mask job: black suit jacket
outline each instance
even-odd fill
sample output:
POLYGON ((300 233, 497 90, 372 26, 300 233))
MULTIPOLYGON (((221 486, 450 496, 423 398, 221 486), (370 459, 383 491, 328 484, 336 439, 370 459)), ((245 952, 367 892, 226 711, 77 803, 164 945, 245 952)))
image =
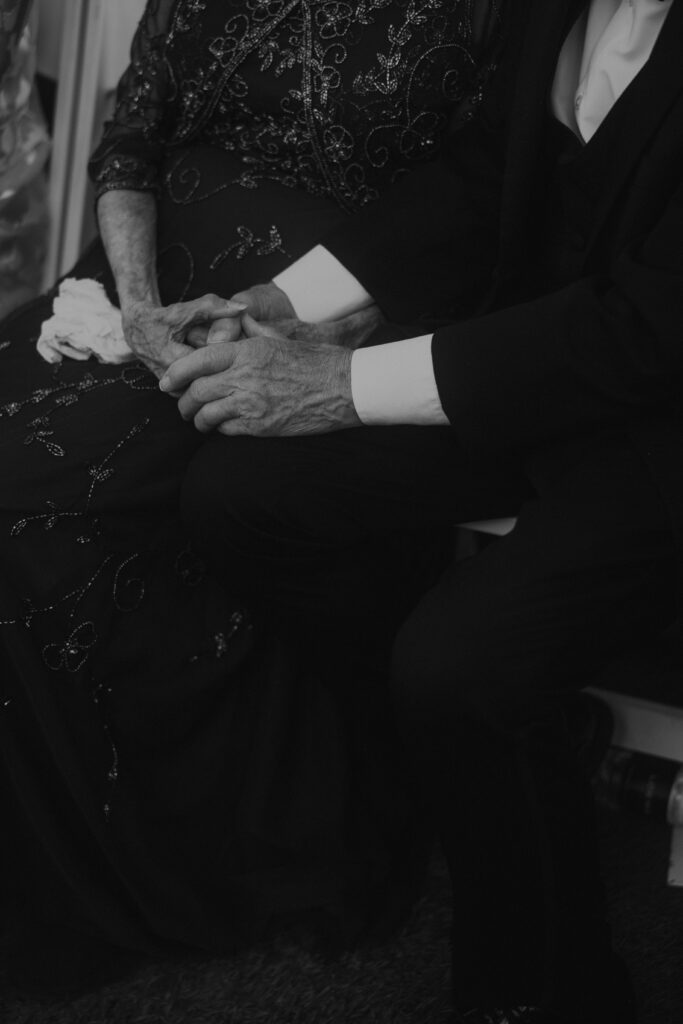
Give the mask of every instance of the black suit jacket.
POLYGON ((362 281, 390 319, 400 322, 436 315, 457 321, 436 330, 433 346, 436 379, 443 406, 462 444, 474 454, 531 451, 616 424, 624 424, 655 467, 683 523, 683 427, 679 410, 683 377, 683 0, 675 0, 650 58, 575 161, 564 169, 552 139, 559 127, 549 112, 549 95, 562 41, 583 6, 573 0, 508 0, 505 51, 489 95, 474 121, 454 135, 446 157, 411 174, 392 192, 321 241, 362 281), (544 263, 549 246, 571 272, 561 280, 549 279, 544 263), (559 210, 548 206, 549 184, 559 172, 565 172, 565 185, 558 185, 559 210))

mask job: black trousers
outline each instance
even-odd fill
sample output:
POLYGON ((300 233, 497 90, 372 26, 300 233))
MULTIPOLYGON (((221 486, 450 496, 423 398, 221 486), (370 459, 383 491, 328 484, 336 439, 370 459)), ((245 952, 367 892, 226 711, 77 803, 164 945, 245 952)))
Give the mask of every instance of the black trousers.
POLYGON ((610 944, 603 903, 590 795, 576 761, 567 714, 573 696, 625 644, 661 631, 675 616, 674 548, 665 507, 645 465, 624 435, 605 433, 545 454, 528 473, 510 464, 474 465, 462 454, 449 428, 372 428, 302 439, 210 439, 196 456, 184 485, 183 516, 218 570, 265 601, 292 632, 335 666, 347 665, 348 685, 354 685, 353 659, 375 658, 378 674, 390 657, 392 706, 415 771, 442 835, 453 884, 453 986, 459 1006, 544 1005, 560 1009, 576 1022, 608 1021, 610 944), (456 521, 518 513, 516 529, 465 562, 443 557, 442 539, 456 521))

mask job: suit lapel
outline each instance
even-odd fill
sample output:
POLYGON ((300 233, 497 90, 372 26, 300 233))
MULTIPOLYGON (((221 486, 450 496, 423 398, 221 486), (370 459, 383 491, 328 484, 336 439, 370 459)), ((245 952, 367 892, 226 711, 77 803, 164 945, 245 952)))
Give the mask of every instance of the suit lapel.
MULTIPOLYGON (((547 124, 549 96, 562 42, 587 0, 531 0, 527 28, 520 46, 519 66, 510 116, 511 134, 508 142, 506 179, 503 190, 500 247, 500 271, 507 280, 514 279, 520 271, 528 246, 533 245, 533 236, 529 229, 543 185, 542 174, 546 170, 540 158, 547 124)), ((580 173, 594 201, 592 242, 597 235, 635 164, 639 160, 670 106, 683 88, 683 0, 675 0, 649 60, 614 107, 583 154, 589 158, 591 145, 600 158, 582 160, 580 173)))
POLYGON ((612 109, 589 145, 599 147, 599 160, 585 162, 586 171, 592 165, 591 180, 585 181, 595 199, 593 228, 591 241, 595 240, 615 201, 637 162, 647 148, 672 104, 683 89, 683 0, 674 1, 649 60, 612 109))
MULTIPOLYGON (((502 200, 501 231, 501 262, 511 268, 520 264, 520 249, 529 239, 528 220, 538 195, 539 177, 543 170, 539 156, 544 132, 547 126, 549 96, 561 47, 569 30, 588 0, 523 0, 518 4, 510 3, 510 17, 514 20, 529 4, 526 30, 519 44, 518 68, 509 119, 511 131, 508 142, 506 171, 502 200)), ((513 36, 510 40, 512 46, 516 46, 513 36)))

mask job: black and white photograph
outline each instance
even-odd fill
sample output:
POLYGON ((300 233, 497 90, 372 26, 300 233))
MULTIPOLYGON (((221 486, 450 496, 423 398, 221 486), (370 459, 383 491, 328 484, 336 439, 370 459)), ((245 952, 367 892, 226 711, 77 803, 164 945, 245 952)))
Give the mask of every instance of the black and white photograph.
POLYGON ((4 1024, 683 1024, 683 0, 0 0, 0 1021, 4 1024))

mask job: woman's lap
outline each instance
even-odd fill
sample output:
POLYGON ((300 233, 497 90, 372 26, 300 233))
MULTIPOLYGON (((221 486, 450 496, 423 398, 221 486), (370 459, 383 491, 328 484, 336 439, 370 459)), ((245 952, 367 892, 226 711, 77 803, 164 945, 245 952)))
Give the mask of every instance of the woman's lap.
MULTIPOLYGON (((30 818, 39 845, 59 866, 74 908, 90 903, 93 924, 127 946, 174 940, 219 949, 275 911, 326 905, 342 919, 347 908, 363 917, 363 872, 391 862, 394 822, 379 823, 383 811, 359 816, 366 824, 348 834, 347 786, 373 775, 373 792, 383 791, 382 772, 349 754, 347 727, 353 716, 339 707, 339 694, 327 691, 311 665, 304 672, 283 654, 277 639, 259 632, 232 586, 229 571, 216 579, 190 549, 178 516, 179 491, 188 464, 205 440, 178 415, 174 401, 157 390, 155 378, 139 365, 103 366, 92 361, 49 366, 34 351, 41 323, 51 313, 51 295, 39 299, 0 324, 0 656, 4 663, 0 685, 2 750, 18 801, 30 818), (207 864, 205 850, 223 850, 220 862, 207 864), (292 770, 287 776, 279 769, 283 757, 292 770), (348 839, 352 855, 340 853, 348 839)), ((101 246, 95 245, 74 270, 76 275, 100 278, 111 288, 101 246)))

